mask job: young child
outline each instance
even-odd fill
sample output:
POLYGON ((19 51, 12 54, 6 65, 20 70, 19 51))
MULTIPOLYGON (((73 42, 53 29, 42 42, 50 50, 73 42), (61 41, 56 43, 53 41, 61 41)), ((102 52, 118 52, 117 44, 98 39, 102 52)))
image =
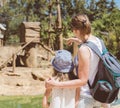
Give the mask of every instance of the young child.
MULTIPOLYGON (((43 108, 77 108, 77 106, 79 99, 80 89, 78 88, 55 88, 51 89, 46 89, 43 99, 43 104, 42 102, 43 108), (51 93, 50 103, 48 103, 48 102, 50 95, 51 93)), ((52 67, 53 65, 54 72, 52 76, 53 76, 52 78, 57 81, 61 82, 62 81, 66 81, 74 79, 76 79, 76 77, 73 71, 74 67, 72 60, 72 56, 70 52, 66 50, 58 50, 55 55, 55 56, 52 61, 52 67)))

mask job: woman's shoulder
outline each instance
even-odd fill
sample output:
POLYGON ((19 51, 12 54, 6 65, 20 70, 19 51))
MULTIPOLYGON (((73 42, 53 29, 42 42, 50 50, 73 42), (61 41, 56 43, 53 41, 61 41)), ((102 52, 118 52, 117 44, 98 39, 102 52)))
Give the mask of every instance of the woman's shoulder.
POLYGON ((83 45, 79 48, 78 53, 78 58, 81 58, 81 61, 84 60, 88 59, 90 56, 90 51, 88 46, 83 45))
POLYGON ((97 36, 91 35, 88 39, 87 41, 98 41, 99 39, 97 36))
POLYGON ((80 46, 78 50, 78 53, 84 53, 84 54, 88 52, 89 50, 88 46, 83 44, 83 45, 80 46))

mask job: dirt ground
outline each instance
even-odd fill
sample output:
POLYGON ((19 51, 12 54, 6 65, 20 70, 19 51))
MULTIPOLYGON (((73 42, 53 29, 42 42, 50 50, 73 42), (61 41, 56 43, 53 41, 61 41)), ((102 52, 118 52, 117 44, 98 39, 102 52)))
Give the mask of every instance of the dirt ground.
MULTIPOLYGON (((13 69, 12 65, 11 67, 6 66, 0 70, 0 95, 34 95, 43 94, 45 89, 44 84, 44 80, 48 78, 51 74, 51 68, 50 61, 46 60, 42 60, 44 57, 44 59, 47 58, 47 51, 42 48, 43 47, 38 46, 35 50, 35 47, 33 52, 33 49, 31 55, 26 55, 32 57, 28 59, 25 61, 29 62, 28 66, 21 66, 19 65, 15 67, 15 69, 13 73, 13 69), (32 63, 34 63, 35 62, 39 64, 37 65, 32 63), (34 67, 39 67, 37 68, 32 68, 34 67), (34 66, 35 65, 37 66, 34 66)), ((8 59, 9 58, 20 49, 21 49, 21 46, 3 46, 5 47, 0 47, 0 66, 5 63, 8 59)), ((17 54, 18 55, 23 55, 21 54, 25 51, 22 51, 17 54)), ((16 65, 18 61, 20 62, 21 60, 18 60, 16 58, 16 65)), ((6 62, 11 64, 13 63, 11 62, 6 62)), ((12 57, 11 59, 12 62, 12 57)))
POLYGON ((13 72, 13 68, 11 67, 7 67, 1 70, 3 71, 0 71, 0 95, 10 95, 8 96, 13 95, 36 95, 43 94, 45 89, 44 84, 44 80, 48 78, 51 74, 52 73, 52 69, 51 66, 46 66, 48 67, 44 66, 46 67, 36 68, 20 67, 16 67, 15 70, 14 74, 13 72))

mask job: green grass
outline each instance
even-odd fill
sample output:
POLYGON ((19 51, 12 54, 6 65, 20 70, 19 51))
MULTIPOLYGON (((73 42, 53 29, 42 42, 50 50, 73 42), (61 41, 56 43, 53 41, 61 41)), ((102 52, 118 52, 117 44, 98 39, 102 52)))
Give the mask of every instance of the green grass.
MULTIPOLYGON (((36 96, 0 96, 0 108, 42 108, 42 101, 43 95, 40 95, 36 96)), ((118 101, 112 104, 112 106, 119 105, 120 103, 120 98, 118 101)))
POLYGON ((0 96, 0 108, 42 108, 42 95, 38 95, 40 96, 0 96))

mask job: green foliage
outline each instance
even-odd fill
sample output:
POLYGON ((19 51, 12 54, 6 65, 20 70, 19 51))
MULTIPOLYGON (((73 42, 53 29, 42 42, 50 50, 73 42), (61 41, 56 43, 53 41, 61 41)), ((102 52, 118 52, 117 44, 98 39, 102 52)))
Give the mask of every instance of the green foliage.
POLYGON ((6 40, 6 44, 9 43, 7 44, 18 43, 20 42, 18 35, 10 35, 7 41, 6 40))
POLYGON ((118 20, 120 16, 120 12, 119 10, 115 8, 115 9, 112 10, 112 12, 108 14, 109 13, 104 13, 101 17, 100 19, 96 19, 96 20, 92 22, 93 30, 95 34, 96 35, 103 38, 106 43, 107 47, 110 51, 111 52, 115 55, 116 55, 119 60, 120 58, 120 50, 119 52, 120 44, 120 28, 119 30, 120 26, 120 20, 118 20))
MULTIPOLYGON (((62 21, 62 29, 60 30, 56 29, 57 13, 57 4, 56 0, 51 0, 51 6, 49 0, 10 0, 5 6, 1 7, 0 12, 0 21, 1 23, 5 23, 7 28, 6 35, 8 40, 9 39, 15 41, 11 36, 17 35, 19 26, 23 21, 36 21, 41 23, 41 36, 42 40, 47 42, 46 40, 50 38, 51 40, 50 44, 55 44, 56 40, 55 40, 59 33, 62 33, 64 38, 70 37, 74 36, 73 35, 71 31, 70 24, 71 17, 75 14, 80 13, 84 13, 88 15, 92 24, 92 29, 94 34, 99 37, 103 38, 108 48, 112 52, 120 59, 120 32, 120 19, 119 21, 120 15, 120 11, 113 0, 60 0, 61 11, 62 21), (49 27, 49 23, 50 21, 52 22, 50 30, 55 32, 50 34, 48 32, 49 27), (49 16, 49 13, 51 12, 52 17, 50 20, 49 16)), ((15 38, 17 43, 18 42, 18 38, 15 38)), ((50 45, 53 46, 55 45, 50 45)))

